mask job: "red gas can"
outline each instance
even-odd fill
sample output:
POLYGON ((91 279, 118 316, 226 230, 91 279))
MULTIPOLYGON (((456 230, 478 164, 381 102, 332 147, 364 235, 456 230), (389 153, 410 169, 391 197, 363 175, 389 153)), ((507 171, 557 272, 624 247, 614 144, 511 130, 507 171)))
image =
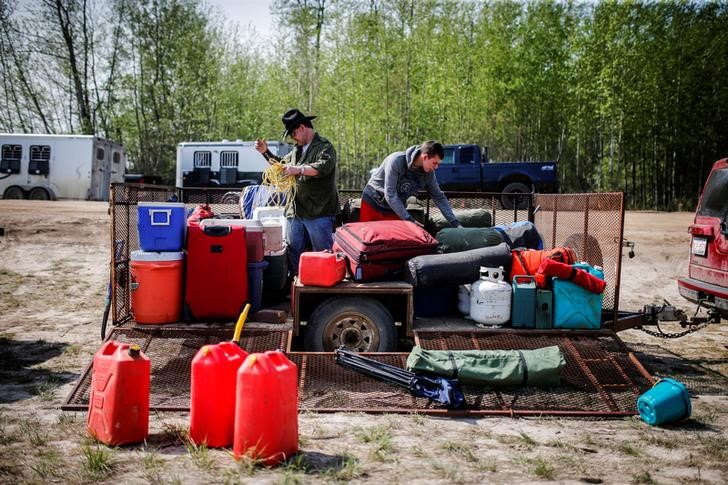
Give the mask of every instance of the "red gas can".
POLYGON ((237 343, 227 341, 214 345, 208 345, 201 348, 192 360, 191 369, 190 418, 190 439, 197 444, 206 443, 208 447, 226 447, 232 445, 234 436, 235 394, 237 371, 248 355, 237 343))
POLYGON ((323 251, 319 252, 305 252, 301 254, 299 265, 299 280, 304 285, 329 287, 334 285, 343 280, 346 275, 346 261, 343 253, 333 253, 329 251, 323 251))
POLYGON ((267 465, 274 465, 294 455, 298 450, 297 367, 280 351, 270 351, 263 353, 249 355, 238 371, 237 380, 233 455, 237 458, 246 455, 262 460, 267 465))
POLYGON ((90 434, 100 441, 108 445, 118 445, 144 441, 148 433, 150 380, 150 361, 141 351, 138 346, 109 340, 94 355, 91 387, 87 425, 90 434))

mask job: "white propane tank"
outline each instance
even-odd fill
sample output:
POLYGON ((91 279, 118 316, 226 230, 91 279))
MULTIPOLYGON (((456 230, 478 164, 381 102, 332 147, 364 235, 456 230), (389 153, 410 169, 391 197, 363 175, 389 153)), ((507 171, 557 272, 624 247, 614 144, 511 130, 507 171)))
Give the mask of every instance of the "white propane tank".
POLYGON ((470 315, 472 319, 479 323, 487 325, 500 325, 509 321, 511 316, 511 285, 504 280, 504 272, 503 267, 495 268, 480 267, 480 279, 472 284, 470 299, 470 315))
POLYGON ((470 313, 471 284, 458 285, 458 296, 457 305, 458 311, 462 314, 466 316, 470 313))

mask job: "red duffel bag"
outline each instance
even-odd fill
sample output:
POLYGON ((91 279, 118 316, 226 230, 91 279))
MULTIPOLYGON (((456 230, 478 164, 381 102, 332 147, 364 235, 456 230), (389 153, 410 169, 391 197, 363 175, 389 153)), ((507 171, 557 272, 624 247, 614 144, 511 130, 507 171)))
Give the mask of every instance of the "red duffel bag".
POLYGON ((404 266, 407 260, 416 256, 434 253, 439 242, 417 224, 407 221, 385 221, 360 222, 346 224, 336 230, 334 237, 334 252, 341 251, 346 255, 350 273, 356 282, 394 279, 402 278, 404 270, 404 266))

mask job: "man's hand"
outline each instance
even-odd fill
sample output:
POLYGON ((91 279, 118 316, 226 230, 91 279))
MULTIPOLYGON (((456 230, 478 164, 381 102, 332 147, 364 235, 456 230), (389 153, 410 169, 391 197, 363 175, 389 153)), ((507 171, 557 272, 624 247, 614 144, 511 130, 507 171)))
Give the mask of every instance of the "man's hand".
POLYGON ((288 176, 298 176, 303 175, 303 170, 304 170, 302 166, 294 165, 284 165, 284 173, 288 176))
POLYGON ((262 154, 267 152, 268 150, 268 146, 266 140, 265 140, 261 138, 257 138, 254 145, 255 150, 261 153, 262 154))

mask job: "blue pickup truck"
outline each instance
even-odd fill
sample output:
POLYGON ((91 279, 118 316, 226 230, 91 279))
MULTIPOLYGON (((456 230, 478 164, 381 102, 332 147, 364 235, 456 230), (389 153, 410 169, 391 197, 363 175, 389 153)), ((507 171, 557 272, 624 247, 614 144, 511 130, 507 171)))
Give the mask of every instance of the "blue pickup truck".
POLYGON ((490 162, 487 147, 482 148, 475 144, 444 145, 445 156, 436 172, 436 176, 441 188, 446 191, 499 192, 504 194, 501 201, 505 208, 526 208, 528 202, 506 194, 513 194, 537 192, 542 193, 553 193, 558 191, 557 162, 504 162, 498 163, 490 162))

